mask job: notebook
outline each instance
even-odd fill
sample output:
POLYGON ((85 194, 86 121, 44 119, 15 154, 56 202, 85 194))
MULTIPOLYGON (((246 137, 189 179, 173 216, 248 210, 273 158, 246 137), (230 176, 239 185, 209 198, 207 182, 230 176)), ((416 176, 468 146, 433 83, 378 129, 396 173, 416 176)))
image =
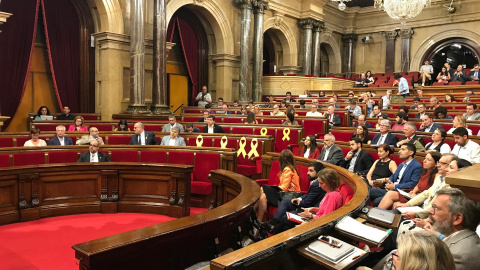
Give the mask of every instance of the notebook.
POLYGON ((306 250, 322 257, 332 262, 337 263, 347 256, 354 252, 355 247, 331 236, 327 236, 330 238, 337 241, 341 242, 342 244, 341 248, 334 247, 326 243, 317 240, 309 245, 306 250))
POLYGON ((400 189, 396 190, 404 197, 409 200, 411 199, 411 196, 409 195, 410 194, 400 189))
POLYGON ((396 208, 396 210, 403 214, 403 213, 408 212, 415 212, 415 213, 424 209, 418 206, 411 206, 409 207, 400 207, 396 208))
POLYGON ((337 223, 335 227, 338 230, 346 233, 375 243, 379 245, 389 236, 389 232, 381 230, 377 228, 371 227, 361 223, 349 216, 346 216, 337 223))
POLYGON ((371 208, 367 214, 367 217, 371 219, 372 219, 388 224, 392 224, 395 217, 395 214, 392 213, 382 209, 376 208, 371 208))

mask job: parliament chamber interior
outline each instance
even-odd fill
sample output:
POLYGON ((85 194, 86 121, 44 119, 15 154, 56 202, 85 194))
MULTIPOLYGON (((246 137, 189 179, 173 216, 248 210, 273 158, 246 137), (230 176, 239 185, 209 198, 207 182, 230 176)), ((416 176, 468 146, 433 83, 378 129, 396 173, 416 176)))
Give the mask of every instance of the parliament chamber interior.
POLYGON ((0 269, 403 269, 477 269, 480 262, 480 88, 479 79, 480 33, 477 29, 480 2, 475 0, 136 0, 4 0, 0 2, 0 235, 0 269))

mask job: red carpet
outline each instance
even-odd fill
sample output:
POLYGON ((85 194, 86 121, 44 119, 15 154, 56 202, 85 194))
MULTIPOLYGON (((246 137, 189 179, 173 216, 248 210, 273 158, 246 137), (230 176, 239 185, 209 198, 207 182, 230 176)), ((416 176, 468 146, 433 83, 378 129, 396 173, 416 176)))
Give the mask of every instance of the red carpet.
MULTIPOLYGON (((0 269, 5 270, 22 269, 20 270, 47 269, 51 270, 58 269, 79 269, 75 262, 74 251, 71 247, 75 244, 119 233, 144 227, 176 219, 171 217, 151 214, 119 213, 117 214, 87 214, 47 218, 35 221, 0 226, 0 269)), ((208 209, 191 208, 191 216, 204 211, 208 209)))

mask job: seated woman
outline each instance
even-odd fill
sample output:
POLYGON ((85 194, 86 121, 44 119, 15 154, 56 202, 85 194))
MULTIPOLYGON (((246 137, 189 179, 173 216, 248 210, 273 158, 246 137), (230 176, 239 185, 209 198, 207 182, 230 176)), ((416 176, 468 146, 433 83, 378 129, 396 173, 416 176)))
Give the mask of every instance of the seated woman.
POLYGON ((118 125, 115 129, 114 131, 116 132, 119 131, 130 131, 130 128, 128 128, 128 124, 126 120, 125 119, 121 119, 118 124, 118 125))
POLYGON ((390 155, 394 154, 394 150, 387 144, 382 144, 378 146, 377 152, 379 159, 374 162, 368 173, 366 177, 369 184, 372 188, 380 188, 381 183, 379 182, 384 182, 388 181, 389 177, 396 171, 397 165, 394 161, 390 159, 390 155))
MULTIPOLYGON (((367 83, 367 85, 370 85, 374 83, 375 81, 374 77, 373 76, 371 71, 369 69, 365 74, 365 79, 367 83)), ((369 92, 371 93, 369 94, 372 94, 371 91, 366 91, 369 92)), ((370 95, 371 98, 374 95, 370 95)))
MULTIPOLYGON (((428 223, 425 219, 429 217, 429 213, 428 211, 432 206, 433 201, 436 197, 436 191, 443 189, 450 188, 450 185, 445 182, 445 177, 440 175, 436 177, 436 178, 432 186, 407 202, 402 204, 396 204, 396 208, 400 207, 419 206, 423 208, 423 210, 415 212, 406 212, 402 214, 403 218, 407 219, 410 217, 420 217, 413 220, 417 224, 417 226, 422 228, 428 223)), ((445 176, 448 176, 462 169, 463 169, 473 165, 466 160, 453 156, 452 160, 444 172, 445 176)))
POLYGON ((304 142, 304 146, 302 150, 303 156, 305 158, 318 159, 320 152, 317 146, 317 143, 315 137, 311 135, 307 135, 304 142))
POLYGON ((454 117, 453 123, 453 127, 448 131, 447 130, 447 134, 452 134, 455 129, 459 127, 463 127, 466 128, 469 136, 472 135, 472 130, 467 128, 466 118, 462 115, 458 115, 454 117))
POLYGON ((279 180, 279 186, 262 185, 261 190, 261 194, 259 200, 254 207, 258 220, 262 221, 265 213, 267 209, 267 202, 272 205, 277 207, 282 198, 280 195, 280 191, 287 191, 300 192, 300 179, 294 156, 290 150, 285 149, 281 152, 279 157, 280 173, 278 174, 279 180))
POLYGON ((290 112, 286 114, 286 121, 283 122, 282 125, 299 125, 299 123, 295 120, 294 119, 294 114, 293 114, 290 112))
POLYGON ((41 115, 50 115, 50 111, 49 111, 48 107, 44 106, 42 106, 38 109, 37 114, 37 115, 34 120, 41 120, 41 115))
POLYGON ((442 154, 447 154, 451 152, 451 148, 447 143, 443 142, 447 135, 446 131, 442 128, 440 128, 435 130, 432 134, 432 142, 426 144, 425 149, 426 151, 430 150, 434 150, 439 152, 442 154))
MULTIPOLYGON (((431 187, 438 172, 437 163, 443 155, 436 151, 431 151, 427 153, 423 162, 423 168, 422 175, 417 185, 409 192, 409 196, 412 198, 431 187)), ((395 208, 396 205, 405 203, 409 200, 406 198, 397 191, 388 191, 383 198, 379 204, 378 208, 387 209, 395 208)))
POLYGON ((247 117, 245 121, 245 124, 258 124, 258 121, 256 120, 255 113, 253 112, 249 112, 247 115, 247 117))
POLYGON ((356 137, 360 138, 361 139, 363 144, 370 144, 370 139, 368 133, 368 127, 367 129, 366 125, 358 125, 356 132, 357 133, 354 133, 350 139, 351 140, 356 137))
POLYGON ((294 106, 288 106, 286 110, 285 114, 292 113, 295 117, 299 115, 297 114, 296 114, 294 106))
POLYGON ((446 94, 445 97, 445 98, 444 102, 449 103, 455 102, 456 100, 454 96, 450 94, 446 94))
POLYGON ((74 125, 70 125, 68 129, 69 133, 71 131, 83 132, 87 132, 88 131, 88 127, 85 125, 84 124, 84 118, 81 116, 76 116, 74 120, 74 125))
POLYGON ((297 214, 302 217, 316 219, 321 217, 334 211, 339 208, 343 205, 343 201, 342 197, 340 193, 337 189, 341 185, 341 181, 338 173, 334 170, 330 168, 325 168, 317 174, 319 185, 326 193, 324 197, 321 201, 318 207, 305 208, 303 212, 297 214))
POLYGON ((24 147, 28 147, 43 146, 47 146, 46 142, 44 140, 40 139, 39 138, 40 130, 37 128, 32 128, 30 132, 32 138, 24 143, 24 147))
POLYGON ((441 71, 437 76, 437 82, 445 84, 449 84, 448 83, 451 79, 450 74, 447 70, 446 67, 442 67, 441 71))
POLYGON ((248 112, 247 108, 246 106, 242 106, 240 111, 237 113, 240 115, 244 115, 246 116, 248 112))
POLYGON ((261 111, 259 106, 257 105, 255 105, 253 111, 256 117, 257 116, 263 116, 263 112, 261 111))

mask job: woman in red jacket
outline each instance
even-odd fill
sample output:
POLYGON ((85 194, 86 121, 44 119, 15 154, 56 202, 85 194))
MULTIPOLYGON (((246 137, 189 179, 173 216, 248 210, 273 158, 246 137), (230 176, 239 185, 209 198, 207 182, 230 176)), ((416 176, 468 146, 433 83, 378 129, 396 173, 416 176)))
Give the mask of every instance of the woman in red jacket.
POLYGON ((302 152, 303 157, 313 159, 318 159, 319 155, 320 157, 320 152, 317 146, 316 140, 314 136, 310 135, 305 138, 304 145, 302 152))

